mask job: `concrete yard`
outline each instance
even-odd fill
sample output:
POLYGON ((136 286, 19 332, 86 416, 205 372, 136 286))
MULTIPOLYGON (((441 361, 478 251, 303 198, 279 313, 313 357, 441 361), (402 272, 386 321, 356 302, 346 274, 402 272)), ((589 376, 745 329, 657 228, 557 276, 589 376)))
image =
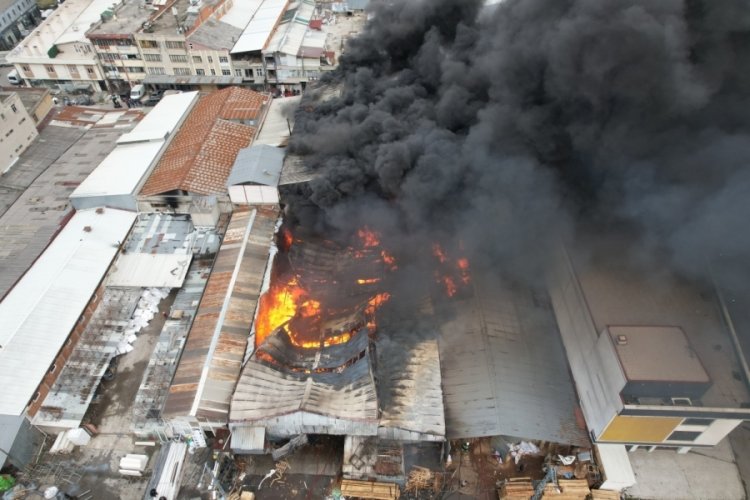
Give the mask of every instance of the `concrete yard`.
POLYGON ((643 448, 629 454, 637 484, 626 491, 627 497, 632 498, 659 500, 738 500, 746 498, 745 493, 733 452, 726 439, 715 447, 703 449, 695 448, 686 454, 679 454, 672 450, 657 450, 650 453, 643 448))

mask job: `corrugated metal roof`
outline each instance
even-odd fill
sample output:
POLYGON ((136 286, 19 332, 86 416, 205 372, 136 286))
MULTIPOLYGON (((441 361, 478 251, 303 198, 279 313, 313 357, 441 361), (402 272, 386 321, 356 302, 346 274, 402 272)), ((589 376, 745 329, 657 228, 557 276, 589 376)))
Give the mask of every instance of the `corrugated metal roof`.
POLYGON ((233 452, 248 453, 263 453, 265 445, 265 427, 240 426, 233 427, 231 439, 231 447, 233 452))
POLYGON ((308 374, 292 372, 285 372, 269 367, 253 358, 245 366, 232 399, 230 422, 260 422, 299 411, 313 413, 333 418, 358 421, 376 421, 378 417, 378 401, 374 382, 370 367, 370 358, 369 353, 339 373, 316 373, 308 374))
POLYGON ((227 186, 249 183, 275 187, 278 186, 284 157, 284 150, 276 147, 264 145, 254 145, 239 151, 227 182, 227 186))
POLYGON ((445 436, 445 421, 438 342, 434 339, 417 339, 415 332, 407 332, 401 335, 387 335, 381 332, 378 344, 378 370, 377 374, 381 411, 380 428, 392 428, 441 437, 445 436))
POLYGON ((289 0, 264 0, 263 2, 255 12, 245 28, 242 34, 230 52, 232 54, 253 51, 259 51, 264 48, 275 27, 285 10, 289 0))
POLYGON ((0 400, 0 413, 15 415, 22 413, 80 316, 107 270, 134 221, 135 213, 110 209, 78 211, 53 242, 0 304, 0 384, 3 388, 3 396, 0 400))
POLYGON ((310 168, 306 164, 303 156, 287 154, 284 159, 279 185, 286 185, 309 182, 317 176, 315 172, 310 168))
POLYGON ((441 325, 440 342, 448 437, 463 438, 498 435, 584 445, 589 441, 585 431, 579 427, 576 419, 577 399, 568 370, 566 357, 554 318, 545 300, 533 296, 529 290, 512 288, 493 276, 473 275, 475 296, 455 303, 455 317, 441 325))
POLYGON ((256 132, 256 127, 233 122, 227 120, 257 121, 262 118, 263 108, 269 97, 248 89, 235 87, 214 92, 202 97, 190 114, 141 190, 142 196, 150 196, 177 190, 206 195, 226 193, 226 182, 238 152, 249 145, 256 132))
POLYGON ((290 97, 279 97, 272 100, 271 104, 257 136, 254 141, 254 144, 264 144, 272 146, 281 146, 286 144, 290 135, 290 129, 293 128, 293 119, 294 113, 300 102, 302 96, 294 96, 290 97))
POLYGON ((188 270, 192 255, 141 254, 124 254, 119 256, 113 267, 113 273, 108 277, 107 285, 115 287, 161 287, 178 288, 182 285, 188 270))
POLYGON ((278 213, 277 209, 259 208, 234 212, 208 282, 173 379, 163 412, 165 416, 195 415, 226 420, 233 388, 239 376, 252 321, 261 287, 278 213))

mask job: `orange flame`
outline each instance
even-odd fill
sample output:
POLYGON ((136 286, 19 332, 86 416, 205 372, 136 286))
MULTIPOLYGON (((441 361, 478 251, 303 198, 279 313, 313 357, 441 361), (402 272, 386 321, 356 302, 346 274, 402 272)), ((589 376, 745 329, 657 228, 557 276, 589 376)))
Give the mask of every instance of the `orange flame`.
POLYGON ((366 226, 356 232, 361 241, 363 247, 368 248, 376 247, 380 245, 379 235, 375 232, 371 230, 366 226))
POLYGON ((373 284, 377 283, 381 281, 381 278, 369 278, 365 279, 357 279, 356 282, 359 285, 373 284))
POLYGON ((436 243, 432 245, 433 255, 437 258, 440 263, 444 263, 448 260, 447 256, 440 245, 436 243))
POLYGON ((456 284, 453 279, 449 276, 442 277, 442 282, 445 288, 446 293, 448 297, 452 297, 456 294, 457 290, 456 284))
POLYGON ((281 242, 284 250, 288 250, 292 246, 293 242, 293 236, 291 232, 288 228, 283 228, 281 234, 281 242))
POLYGON ((388 266, 391 271, 394 271, 398 269, 395 258, 388 252, 385 250, 381 250, 381 256, 382 258, 384 263, 388 266))
POLYGON ((260 345, 265 340, 269 334, 292 319, 297 312, 297 305, 302 297, 306 295, 305 290, 299 287, 296 277, 288 281, 287 283, 275 284, 260 298, 258 314, 256 324, 256 345, 260 345))

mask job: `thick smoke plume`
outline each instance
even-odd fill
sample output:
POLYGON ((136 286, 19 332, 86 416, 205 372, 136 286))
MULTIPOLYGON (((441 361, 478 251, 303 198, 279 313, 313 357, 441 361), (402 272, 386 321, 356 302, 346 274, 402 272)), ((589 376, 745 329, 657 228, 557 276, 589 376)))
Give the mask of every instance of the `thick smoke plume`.
POLYGON ((380 230, 392 248, 418 259, 435 239, 461 242, 475 264, 498 266, 518 277, 538 276, 548 249, 560 234, 568 237, 615 227, 629 234, 634 248, 666 255, 677 270, 693 272, 705 267, 705 259, 723 255, 750 263, 750 167, 750 10, 743 0, 507 0, 489 9, 478 0, 411 0, 374 3, 364 34, 350 42, 339 69, 327 83, 341 84, 342 94, 319 105, 301 107, 290 148, 321 175, 290 200, 290 210, 303 224, 346 234, 365 223, 380 230))

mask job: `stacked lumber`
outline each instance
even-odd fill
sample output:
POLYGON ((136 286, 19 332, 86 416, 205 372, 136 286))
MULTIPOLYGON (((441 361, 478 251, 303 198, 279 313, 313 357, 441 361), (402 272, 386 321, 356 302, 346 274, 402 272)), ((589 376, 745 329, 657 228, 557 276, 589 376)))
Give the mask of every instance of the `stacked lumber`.
MULTIPOLYGON (((548 483, 545 487, 542 498, 552 498, 556 500, 585 500, 591 492, 586 480, 559 480, 557 486, 552 483, 548 483)), ((528 500, 534 493, 534 487, 532 481, 528 478, 515 478, 508 481, 498 492, 499 499, 514 500, 528 500)))
POLYGON ((341 485, 341 493, 346 497, 356 498, 370 500, 397 500, 400 496, 400 490, 397 484, 391 483, 362 481, 343 479, 341 485))
POLYGON ((602 490, 595 489, 591 490, 592 500, 620 500, 620 493, 616 491, 602 490))

